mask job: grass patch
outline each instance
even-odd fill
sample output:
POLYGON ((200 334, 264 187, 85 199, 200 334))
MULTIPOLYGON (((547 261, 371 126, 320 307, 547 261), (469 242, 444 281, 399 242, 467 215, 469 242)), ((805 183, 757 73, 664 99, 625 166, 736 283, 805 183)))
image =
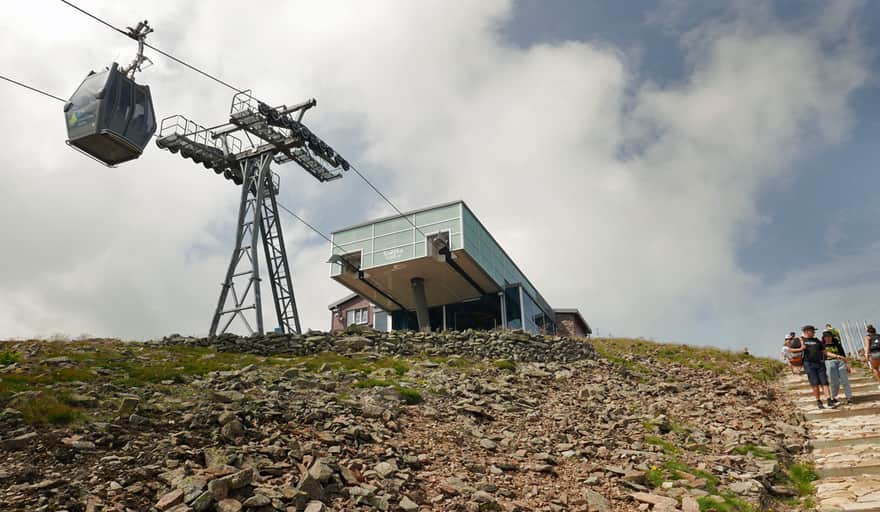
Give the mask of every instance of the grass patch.
POLYGON ((659 436, 655 435, 649 435, 644 438, 646 443, 657 446, 661 448, 665 454, 670 455, 674 455, 680 453, 680 449, 676 447, 673 443, 659 436))
POLYGON ((409 405, 415 405, 423 402, 422 395, 416 390, 412 388, 409 388, 397 386, 395 388, 398 392, 405 403, 409 405))
POLYGON ((760 358, 741 352, 736 352, 707 347, 697 347, 685 345, 661 343, 640 339, 612 338, 591 338, 590 342, 596 349, 601 357, 613 363, 622 365, 630 370, 639 369, 642 365, 626 358, 631 356, 640 359, 649 357, 662 362, 675 363, 691 368, 708 370, 717 373, 746 373, 761 381, 770 381, 775 379, 784 368, 784 364, 779 361, 766 358, 760 358))
POLYGON ((3 366, 15 363, 19 361, 21 354, 17 352, 9 350, 4 351, 0 352, 0 366, 3 366))
POLYGON ((665 480, 665 478, 662 470, 654 466, 650 470, 646 472, 645 477, 646 481, 652 488, 656 488, 660 487, 665 480))
POLYGON ((224 371, 233 370, 251 364, 263 363, 264 358, 245 354, 222 352, 216 352, 211 349, 198 347, 170 346, 157 351, 153 349, 140 351, 140 356, 131 357, 122 361, 113 361, 108 367, 125 373, 127 377, 117 378, 114 383, 130 387, 139 387, 149 383, 168 381, 179 383, 185 382, 187 376, 200 376, 215 371, 224 371))
POLYGON ((0 377, 0 396, 7 396, 17 392, 37 390, 54 383, 73 382, 87 382, 97 379, 97 374, 90 369, 82 368, 66 368, 54 370, 46 368, 38 368, 30 373, 13 373, 0 377))
POLYGON ((517 364, 510 360, 504 359, 500 359, 502 360, 497 360, 492 363, 494 367, 500 370, 511 371, 515 371, 517 368, 517 364))
POLYGON ((379 379, 368 379, 364 380, 358 381, 351 385, 355 388, 364 389, 368 389, 376 387, 393 387, 397 392, 402 400, 409 405, 415 405, 423 402, 423 398, 421 394, 418 390, 412 388, 401 386, 391 381, 379 379))
POLYGON ((252 355, 216 352, 211 348, 172 346, 159 348, 149 347, 136 343, 124 343, 114 340, 91 340, 70 342, 38 342, 38 353, 28 361, 35 363, 24 372, 0 376, 0 397, 22 391, 41 391, 54 384, 79 381, 88 382, 105 379, 118 385, 136 387, 163 381, 182 382, 189 376, 203 375, 212 371, 236 369, 252 363, 261 363, 266 359, 252 355), (62 356, 70 360, 66 367, 43 363, 45 359, 62 356), (110 373, 103 375, 98 373, 95 368, 102 368, 110 373))
POLYGON ((740 455, 744 455, 751 454, 755 457, 767 460, 776 460, 777 456, 775 453, 764 448, 751 444, 745 444, 734 448, 733 452, 740 455))
POLYGON ((71 423, 82 416, 81 412, 76 408, 70 406, 63 401, 61 397, 53 393, 40 393, 28 394, 24 397, 16 398, 10 405, 22 413, 22 419, 29 424, 49 424, 62 425, 71 423))
POLYGON ((752 512, 756 510, 753 505, 739 498, 735 494, 725 492, 720 495, 714 496, 705 496, 697 499, 701 511, 728 512, 752 512))
POLYGON ((691 467, 675 458, 673 458, 664 462, 663 467, 668 473, 672 479, 680 479, 683 477, 682 472, 704 479, 706 483, 704 488, 711 493, 716 493, 719 481, 716 476, 709 472, 691 467))
POLYGON ((801 463, 791 465, 785 472, 788 479, 800 497, 811 496, 815 493, 815 488, 813 482, 819 478, 811 465, 801 463))

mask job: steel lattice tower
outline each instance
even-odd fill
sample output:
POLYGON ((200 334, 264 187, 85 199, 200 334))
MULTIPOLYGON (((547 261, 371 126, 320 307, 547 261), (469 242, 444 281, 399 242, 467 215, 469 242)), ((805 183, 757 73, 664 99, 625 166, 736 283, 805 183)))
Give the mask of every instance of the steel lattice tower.
POLYGON ((293 161, 322 183, 343 177, 340 170, 349 170, 349 163, 301 123, 305 112, 316 105, 315 99, 293 106, 271 107, 253 97, 250 91, 242 91, 233 96, 229 122, 209 128, 205 128, 181 116, 172 116, 162 121, 157 146, 199 163, 241 186, 235 245, 208 334, 212 337, 224 333, 238 317, 251 334, 264 332, 262 309, 259 246, 262 245, 279 327, 283 333, 301 333, 301 327, 294 294, 293 282, 278 211, 279 177, 270 169, 271 163, 282 164, 293 161), (242 132, 249 143, 244 145, 236 132, 242 132))

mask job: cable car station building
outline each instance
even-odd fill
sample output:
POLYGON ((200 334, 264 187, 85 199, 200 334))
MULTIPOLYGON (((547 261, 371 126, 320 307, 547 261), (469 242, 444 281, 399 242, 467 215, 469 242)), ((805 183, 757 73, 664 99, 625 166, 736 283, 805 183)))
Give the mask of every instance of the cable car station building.
POLYGON ((450 330, 508 328, 537 333, 556 333, 556 320, 554 310, 462 200, 409 212, 403 215, 379 219, 332 232, 331 278, 390 313, 392 330, 450 330))

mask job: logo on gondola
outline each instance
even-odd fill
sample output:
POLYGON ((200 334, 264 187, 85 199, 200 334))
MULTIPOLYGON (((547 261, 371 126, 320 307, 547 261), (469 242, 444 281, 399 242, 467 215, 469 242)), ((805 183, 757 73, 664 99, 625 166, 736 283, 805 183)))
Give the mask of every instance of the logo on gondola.
POLYGON ((84 114, 80 112, 74 111, 68 115, 68 127, 74 127, 79 126, 94 120, 95 118, 94 113, 86 113, 84 114))

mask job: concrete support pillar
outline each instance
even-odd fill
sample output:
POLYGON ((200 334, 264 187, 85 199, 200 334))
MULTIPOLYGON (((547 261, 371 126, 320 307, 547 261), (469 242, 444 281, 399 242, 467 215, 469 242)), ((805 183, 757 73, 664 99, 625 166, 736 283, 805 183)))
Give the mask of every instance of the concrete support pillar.
POLYGON ((419 326, 419 330, 423 332, 430 332, 430 322, 426 296, 423 279, 417 277, 411 279, 411 285, 413 293, 413 297, 416 308, 417 318, 419 326))

